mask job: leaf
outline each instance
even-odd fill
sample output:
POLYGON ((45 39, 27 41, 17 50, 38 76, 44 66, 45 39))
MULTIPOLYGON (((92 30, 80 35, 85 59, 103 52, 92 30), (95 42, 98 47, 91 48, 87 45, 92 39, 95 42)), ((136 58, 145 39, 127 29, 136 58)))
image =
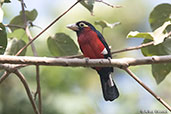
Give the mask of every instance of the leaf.
MULTIPOLYGON (((158 45, 153 46, 149 46, 141 49, 142 52, 144 56, 153 56, 158 55, 156 56, 166 55, 170 55, 171 53, 171 39, 166 39, 164 42, 158 45)), ((153 76, 155 79, 157 83, 158 84, 165 79, 165 78, 171 70, 171 63, 166 63, 168 64, 153 64, 152 67, 152 72, 153 76)), ((150 42, 153 40, 146 39, 145 38, 144 43, 150 42)))
POLYGON ((142 38, 149 39, 154 41, 154 45, 157 45, 163 42, 166 37, 168 37, 168 34, 170 33, 165 32, 164 34, 164 30, 170 25, 171 25, 171 21, 167 21, 169 22, 165 22, 162 26, 158 28, 153 32, 139 33, 138 31, 130 32, 127 36, 127 38, 142 38))
POLYGON ((9 0, 4 0, 4 3, 11 3, 11 1, 9 0))
POLYGON ((127 38, 143 38, 153 40, 153 38, 151 34, 147 32, 145 33, 141 32, 143 33, 139 33, 138 31, 131 31, 127 36, 127 38))
POLYGON ((12 33, 8 33, 7 36, 9 38, 14 38, 14 37, 18 39, 19 41, 21 39, 25 41, 25 42, 28 41, 26 33, 24 29, 18 29, 14 30, 12 33))
POLYGON ((80 3, 87 9, 91 12, 92 15, 93 13, 93 11, 95 0, 82 0, 80 3))
MULTIPOLYGON (((7 55, 14 55, 22 48, 27 44, 22 40, 18 40, 17 38, 10 38, 9 37, 8 42, 7 48, 4 54, 7 55)), ((20 55, 20 56, 24 56, 26 52, 26 49, 24 49, 20 55)))
POLYGON ((155 79, 158 85, 159 84, 166 78, 166 76, 170 73, 171 69, 171 64, 167 63, 162 63, 164 64, 152 64, 152 72, 153 76, 155 79))
POLYGON ((3 19, 4 13, 0 4, 0 23, 2 23, 3 19))
MULTIPOLYGON (((144 56, 153 56, 157 55, 158 56, 162 55, 166 55, 166 53, 164 49, 162 44, 160 44, 158 45, 153 46, 153 45, 147 47, 141 48, 141 51, 144 56)), ((153 40, 145 39, 144 39, 143 43, 147 43, 152 41, 153 40)))
POLYGON ((12 1, 8 0, 1 0, 0 3, 10 3, 12 1))
POLYGON ((76 44, 75 45, 74 41, 70 38, 71 37, 63 33, 56 33, 55 36, 51 37, 49 37, 47 41, 48 47, 50 51, 53 56, 62 56, 73 55, 78 53, 78 48, 76 44))
MULTIPOLYGON (((20 11, 20 15, 17 16, 12 19, 10 23, 11 24, 15 25, 24 26, 24 21, 22 13, 22 11, 20 11)), ((27 21, 34 21, 36 18, 38 14, 36 10, 34 9, 31 11, 25 11, 27 21)), ((10 27, 12 31, 13 31, 17 29, 20 29, 15 27, 10 27)))
MULTIPOLYGON (((149 20, 151 27, 154 32, 141 33, 137 32, 130 32, 127 37, 129 38, 136 37, 141 38, 145 38, 143 42, 144 43, 154 41, 154 45, 149 46, 144 48, 141 48, 141 50, 144 56, 153 56, 158 55, 156 56, 165 55, 170 55, 171 53, 171 40, 168 35, 171 30, 171 5, 169 4, 161 4, 154 8, 150 15, 149 20)), ((168 74, 170 73, 171 69, 171 64, 169 63, 165 63, 167 64, 152 64, 152 72, 153 76, 158 84, 165 79, 168 74)))
POLYGON ((7 35, 5 27, 1 22, 0 24, 0 54, 3 54, 6 48, 7 44, 7 35))
POLYGON ((162 44, 163 47, 162 47, 167 55, 171 55, 171 38, 169 38, 165 40, 162 44))
POLYGON ((168 33, 167 32, 163 33, 167 26, 170 25, 171 25, 171 21, 167 21, 169 22, 165 22, 162 26, 158 28, 152 33, 150 34, 153 36, 154 44, 155 45, 162 43, 167 36, 168 38, 168 33))
MULTIPOLYGON (((152 30, 154 30, 163 25, 163 23, 170 20, 171 22, 171 4, 161 4, 157 6, 156 6, 151 13, 149 17, 149 20, 152 30)), ((171 27, 170 25, 170 29, 171 31, 171 27)))
POLYGON ((3 5, 3 3, 11 3, 11 1, 9 0, 0 0, 0 5, 3 5))
POLYGON ((107 27, 111 28, 111 29, 120 24, 120 22, 111 23, 111 24, 106 21, 102 20, 103 21, 95 21, 95 25, 100 25, 103 29, 107 27))

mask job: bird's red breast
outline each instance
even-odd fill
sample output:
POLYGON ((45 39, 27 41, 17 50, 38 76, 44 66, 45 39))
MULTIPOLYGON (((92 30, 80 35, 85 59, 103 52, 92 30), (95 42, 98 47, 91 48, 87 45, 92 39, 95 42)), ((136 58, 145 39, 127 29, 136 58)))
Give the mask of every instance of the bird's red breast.
POLYGON ((105 47, 98 37, 96 32, 93 31, 93 29, 92 31, 90 27, 87 27, 83 29, 78 35, 78 42, 83 53, 85 57, 88 57, 92 59, 99 58, 104 58, 104 57, 103 53, 102 53, 105 48, 105 47))

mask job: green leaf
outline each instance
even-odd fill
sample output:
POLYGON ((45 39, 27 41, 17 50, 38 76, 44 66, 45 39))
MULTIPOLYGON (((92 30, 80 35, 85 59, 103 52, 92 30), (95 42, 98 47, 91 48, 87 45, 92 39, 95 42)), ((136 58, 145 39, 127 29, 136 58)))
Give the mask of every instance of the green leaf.
POLYGON ((111 29, 120 24, 120 22, 111 23, 111 24, 104 20, 100 21, 95 21, 95 25, 100 25, 103 29, 107 27, 111 28, 111 29))
MULTIPOLYGON (((10 24, 22 26, 24 26, 24 21, 22 13, 22 11, 19 13, 21 14, 15 17, 11 20, 10 24)), ((36 18, 38 14, 36 10, 34 9, 31 11, 25 11, 27 21, 34 21, 36 18)), ((10 27, 13 32, 15 29, 20 29, 15 27, 10 27)))
MULTIPOLYGON (((171 39, 166 39, 164 42, 158 45, 153 46, 149 46, 141 49, 142 52, 144 56, 153 56, 158 55, 156 56, 166 55, 170 55, 171 53, 171 39)), ((158 84, 165 79, 165 78, 171 70, 171 64, 169 63, 165 64, 153 64, 152 67, 152 72, 153 76, 155 79, 157 83, 158 84)), ((150 42, 153 40, 146 39, 145 38, 144 43, 150 42)))
POLYGON ((163 47, 162 47, 167 55, 171 55, 171 37, 169 40, 169 38, 165 40, 162 44, 163 47))
POLYGON ((164 31, 168 25, 171 25, 171 21, 167 21, 169 22, 165 22, 162 26, 158 28, 152 33, 150 34, 153 36, 154 44, 155 45, 162 43, 167 36, 168 38, 169 33, 165 32, 164 34, 164 31))
POLYGON ((1 0, 1 3, 11 3, 11 1, 9 0, 1 0))
MULTIPOLYGON (((18 40, 17 38, 10 38, 9 37, 8 42, 7 48, 4 54, 7 55, 14 55, 22 48, 27 44, 22 40, 18 40)), ((19 56, 24 56, 26 52, 26 50, 25 48, 19 56)))
POLYGON ((3 54, 6 48, 7 44, 7 35, 5 27, 1 22, 0 24, 0 54, 3 54))
POLYGON ((4 3, 11 3, 11 1, 9 0, 4 0, 4 3))
MULTIPOLYGON (((156 6, 153 10, 150 15, 149 20, 152 30, 154 30, 163 25, 163 23, 170 20, 171 22, 171 16, 170 18, 171 14, 171 4, 161 4, 157 6, 156 6)), ((170 29, 171 31, 171 27, 170 25, 170 29)))
MULTIPOLYGON (((162 55, 166 55, 166 53, 164 49, 162 44, 160 44, 158 45, 153 46, 153 45, 147 47, 141 48, 142 54, 145 56, 152 56, 157 55, 158 56, 162 55)), ((144 39, 143 43, 147 43, 152 41, 153 40, 145 39, 144 39)))
POLYGON ((78 48, 76 44, 75 45, 74 41, 70 38, 71 37, 63 33, 56 33, 55 36, 51 37, 49 37, 47 41, 48 47, 50 51, 53 56, 62 56, 73 55, 78 53, 78 48))
POLYGON ((151 34, 147 32, 145 33, 141 32, 143 33, 139 33, 138 31, 131 31, 127 36, 127 38, 143 38, 151 40, 153 40, 153 38, 151 34))
POLYGON ((158 85, 159 84, 166 78, 166 76, 170 73, 171 69, 171 64, 167 63, 163 63, 165 64, 152 64, 152 72, 153 76, 155 79, 158 85))
POLYGON ((0 5, 3 5, 3 3, 11 3, 11 1, 9 0, 0 0, 0 5))
POLYGON ((93 13, 93 11, 95 0, 82 0, 80 3, 87 9, 91 12, 92 15, 93 13))
POLYGON ((14 30, 12 33, 8 33, 7 36, 9 38, 14 38, 14 37, 18 39, 19 41, 21 39, 25 41, 25 42, 29 40, 28 39, 26 33, 24 29, 18 29, 14 30))
POLYGON ((162 26, 158 28, 153 32, 140 33, 136 31, 132 32, 130 32, 127 36, 127 38, 142 38, 149 39, 154 41, 154 45, 157 45, 163 42, 166 37, 168 37, 169 33, 165 32, 164 34, 164 30, 170 25, 171 25, 171 21, 167 21, 169 22, 165 22, 162 26))
MULTIPOLYGON (((169 4, 161 4, 154 8, 150 15, 149 20, 151 27, 154 32, 141 33, 137 32, 130 32, 127 37, 130 38, 136 37, 141 38, 145 38, 143 42, 144 43, 154 41, 154 45, 149 46, 144 48, 141 48, 141 50, 144 56, 153 56, 158 55, 156 56, 165 55, 170 55, 171 53, 171 40, 168 35, 171 30, 171 5, 169 4)), ((165 64, 157 64, 152 65, 152 73, 157 83, 158 84, 165 79, 165 78, 171 70, 171 64, 169 63, 165 64)))

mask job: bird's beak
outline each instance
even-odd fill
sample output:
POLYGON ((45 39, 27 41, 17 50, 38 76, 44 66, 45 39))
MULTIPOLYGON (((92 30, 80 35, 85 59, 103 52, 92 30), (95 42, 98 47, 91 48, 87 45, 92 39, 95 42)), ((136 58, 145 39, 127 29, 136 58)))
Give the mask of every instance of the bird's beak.
POLYGON ((75 24, 70 24, 66 26, 68 28, 74 31, 79 31, 79 29, 77 25, 75 24))

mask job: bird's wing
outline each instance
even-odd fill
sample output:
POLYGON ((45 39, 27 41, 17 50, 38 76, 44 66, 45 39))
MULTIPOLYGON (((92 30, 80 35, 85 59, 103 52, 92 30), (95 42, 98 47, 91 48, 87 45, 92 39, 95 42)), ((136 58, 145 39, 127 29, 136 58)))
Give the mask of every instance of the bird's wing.
POLYGON ((111 55, 111 53, 108 45, 105 40, 103 36, 100 32, 96 30, 95 32, 97 33, 98 37, 105 47, 107 50, 108 52, 109 53, 105 55, 105 58, 109 58, 108 57, 112 58, 111 55))

